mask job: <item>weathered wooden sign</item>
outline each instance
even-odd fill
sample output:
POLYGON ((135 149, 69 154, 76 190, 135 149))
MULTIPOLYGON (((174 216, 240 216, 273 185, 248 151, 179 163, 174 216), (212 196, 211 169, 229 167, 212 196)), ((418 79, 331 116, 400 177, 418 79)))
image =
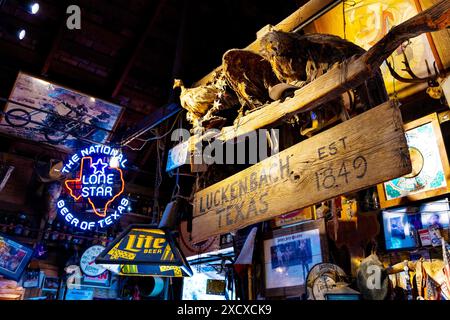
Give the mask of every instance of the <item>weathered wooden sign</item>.
POLYGON ((411 172, 411 164, 400 112, 390 101, 339 125, 289 148, 249 168, 195 194, 194 205, 194 215, 192 235, 194 243, 212 236, 225 233, 324 201, 342 194, 356 191, 403 175, 411 172))

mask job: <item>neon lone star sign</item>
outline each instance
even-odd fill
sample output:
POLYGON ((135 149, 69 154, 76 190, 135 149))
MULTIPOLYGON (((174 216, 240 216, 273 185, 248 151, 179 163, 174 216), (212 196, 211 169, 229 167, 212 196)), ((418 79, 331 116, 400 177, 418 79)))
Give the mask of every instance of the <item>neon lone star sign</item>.
POLYGON ((119 168, 108 168, 111 173, 105 174, 105 168, 109 166, 100 159, 94 165, 93 163, 92 157, 85 157, 81 159, 81 165, 79 178, 72 180, 65 180, 65 186, 69 191, 71 196, 77 201, 83 198, 87 199, 95 214, 101 217, 105 217, 108 210, 108 206, 119 196, 123 193, 124 189, 123 171, 119 168), (104 206, 104 208, 98 208, 94 201, 94 199, 100 197, 109 199, 104 206), (115 175, 119 175, 121 184, 118 188, 114 185, 115 175), (94 173, 90 174, 89 171, 90 167, 95 169, 94 173), (119 189, 117 193, 113 194, 113 189, 119 189))
POLYGON ((125 186, 123 175, 123 170, 127 161, 119 151, 107 146, 96 145, 84 149, 72 156, 62 169, 62 173, 71 174, 72 178, 66 180, 64 184, 66 192, 60 198, 57 203, 58 212, 69 224, 84 230, 91 230, 97 227, 104 228, 119 220, 121 216, 128 211, 129 201, 123 194, 125 186), (78 212, 80 208, 89 206, 91 210, 85 210, 78 212))

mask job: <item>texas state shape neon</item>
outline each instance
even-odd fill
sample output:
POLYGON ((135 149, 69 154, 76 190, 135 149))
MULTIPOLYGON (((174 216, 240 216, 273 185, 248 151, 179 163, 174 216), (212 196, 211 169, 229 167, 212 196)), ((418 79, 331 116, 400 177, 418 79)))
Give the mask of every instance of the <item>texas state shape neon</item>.
MULTIPOLYGON (((104 208, 103 213, 98 210, 95 205, 92 201, 90 197, 87 198, 89 203, 91 206, 95 214, 100 217, 105 217, 109 206, 114 200, 124 192, 124 185, 125 185, 123 177, 123 171, 119 168, 115 168, 109 167, 109 169, 118 171, 120 175, 121 181, 121 190, 111 199, 107 202, 104 208)), ((82 157, 81 162, 79 178, 71 180, 66 180, 65 185, 68 190, 73 198, 78 201, 83 195, 75 196, 73 189, 68 185, 72 183, 76 185, 77 184, 82 184, 83 170, 84 165, 85 161, 89 161, 89 167, 92 167, 92 163, 93 161, 92 157, 82 157)))

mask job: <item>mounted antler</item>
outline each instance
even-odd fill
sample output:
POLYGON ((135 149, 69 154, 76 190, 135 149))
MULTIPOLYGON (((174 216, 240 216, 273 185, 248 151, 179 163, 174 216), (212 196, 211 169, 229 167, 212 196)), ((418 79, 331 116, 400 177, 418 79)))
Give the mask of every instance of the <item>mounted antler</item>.
POLYGON ((407 72, 412 78, 406 78, 399 75, 388 61, 386 61, 388 67, 391 74, 396 80, 407 83, 421 83, 428 82, 430 87, 434 87, 439 86, 437 79, 440 74, 435 61, 433 65, 435 73, 433 75, 431 72, 428 61, 426 59, 425 61, 427 68, 428 73, 428 77, 418 77, 412 70, 408 59, 403 46, 401 48, 404 59, 402 62, 406 68, 401 70, 407 72))

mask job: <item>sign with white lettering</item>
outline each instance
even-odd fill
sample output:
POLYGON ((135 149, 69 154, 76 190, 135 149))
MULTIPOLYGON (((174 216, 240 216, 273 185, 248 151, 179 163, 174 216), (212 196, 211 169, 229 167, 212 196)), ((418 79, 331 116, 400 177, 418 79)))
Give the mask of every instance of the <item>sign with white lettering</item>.
POLYGON ((127 160, 118 150, 107 146, 99 145, 95 145, 86 148, 71 156, 69 160, 64 165, 61 172, 68 175, 68 179, 64 181, 64 188, 60 197, 57 202, 57 210, 60 216, 70 225, 83 230, 93 230, 99 228, 107 228, 119 220, 122 215, 128 212, 129 200, 123 195, 125 184, 123 177, 123 173, 127 160))
POLYGON ((194 215, 192 235, 194 242, 202 241, 212 236, 222 234, 321 202, 334 197, 366 188, 411 172, 411 164, 400 112, 391 102, 387 102, 356 117, 289 148, 239 173, 196 193, 194 201, 194 215))

